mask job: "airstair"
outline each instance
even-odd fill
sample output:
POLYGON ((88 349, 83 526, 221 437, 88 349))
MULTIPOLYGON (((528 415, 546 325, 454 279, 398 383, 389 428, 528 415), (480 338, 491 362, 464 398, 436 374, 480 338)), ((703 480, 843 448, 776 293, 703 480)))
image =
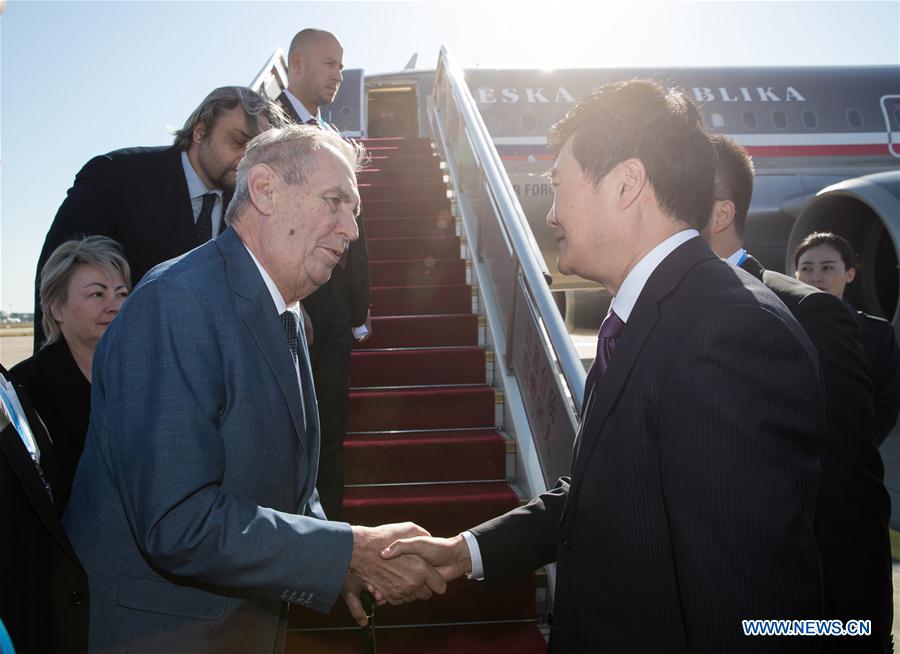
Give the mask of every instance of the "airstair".
MULTIPOLYGON (((345 446, 345 520, 363 526, 411 520, 438 536, 450 536, 515 507, 546 488, 568 469, 585 375, 547 287, 548 273, 462 76, 442 51, 429 113, 433 139, 365 139, 372 163, 358 175, 371 266, 373 337, 352 352, 349 428, 345 446)), ((545 653, 546 616, 555 578, 553 566, 505 584, 491 585, 462 579, 452 582, 443 596, 402 606, 382 606, 376 610, 376 641, 379 654, 545 653)), ((328 616, 292 606, 286 652, 361 652, 363 636, 340 599, 328 616)))

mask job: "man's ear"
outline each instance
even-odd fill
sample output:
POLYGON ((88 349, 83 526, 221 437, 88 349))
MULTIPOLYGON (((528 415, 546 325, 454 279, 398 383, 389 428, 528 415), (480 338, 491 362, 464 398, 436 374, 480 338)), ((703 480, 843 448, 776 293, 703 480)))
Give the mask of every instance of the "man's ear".
POLYGON ((207 128, 205 123, 202 120, 197 122, 192 132, 192 141, 197 144, 201 143, 205 140, 207 133, 207 128))
POLYGON ((735 206, 733 202, 729 200, 715 200, 712 215, 709 226, 712 233, 717 234, 722 232, 732 226, 735 215, 735 206))
POLYGON ((617 190, 619 199, 622 204, 622 208, 628 208, 640 197, 647 184, 647 178, 646 169, 643 163, 639 159, 631 158, 617 165, 617 190))
POLYGON ((276 176, 273 170, 267 164, 257 164, 248 171, 247 176, 248 188, 251 202, 259 213, 267 216, 272 215, 275 211, 275 201, 274 197, 276 181, 276 176))

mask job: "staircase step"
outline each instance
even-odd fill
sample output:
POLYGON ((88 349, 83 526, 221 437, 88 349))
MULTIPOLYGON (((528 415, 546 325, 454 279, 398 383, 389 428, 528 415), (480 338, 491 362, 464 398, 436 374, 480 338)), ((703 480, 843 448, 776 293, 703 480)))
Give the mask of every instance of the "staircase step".
MULTIPOLYGON (((470 624, 446 626, 396 627, 376 627, 375 640, 379 654, 497 654, 503 652, 518 654, 546 654, 548 644, 534 622, 513 622, 506 623, 470 624)), ((289 631, 286 638, 285 654, 304 654, 312 652, 327 652, 331 654, 358 654, 363 648, 363 633, 358 629, 337 631, 289 631)), ((375 616, 380 616, 380 606, 375 616)))
POLYGON ((370 218, 365 218, 365 228, 367 239, 378 238, 392 238, 401 237, 418 238, 450 236, 455 235, 455 220, 447 213, 438 216, 418 217, 370 218))
POLYGON ((472 384, 485 383, 485 353, 482 347, 470 347, 374 350, 352 352, 350 366, 350 388, 395 386, 472 384))
POLYGON ((376 217, 409 217, 438 215, 442 211, 449 212, 450 206, 449 198, 441 196, 432 198, 396 199, 383 200, 379 199, 366 201, 362 206, 362 211, 365 218, 376 217))
POLYGON ((432 150, 432 140, 428 138, 386 137, 368 137, 358 140, 367 148, 387 147, 389 146, 410 149, 432 150))
POLYGON ((471 286, 466 285, 446 285, 438 286, 372 287, 371 292, 372 316, 390 315, 444 314, 457 314, 470 313, 472 308, 471 286))
POLYGON ((380 169, 403 169, 407 170, 422 169, 440 169, 440 159, 432 153, 394 154, 390 156, 378 151, 373 151, 370 155, 368 167, 380 169))
POLYGON ((391 286, 415 286, 466 285, 466 262, 460 258, 452 259, 405 260, 395 261, 378 261, 370 263, 371 285, 384 287, 391 286))
MULTIPOLYGON (((376 625, 443 624, 471 620, 481 622, 500 620, 531 620, 536 618, 534 580, 533 576, 527 576, 487 589, 481 584, 463 578, 450 583, 444 595, 435 595, 427 601, 419 601, 397 606, 385 605, 376 608, 376 625)), ((355 623, 350 616, 343 599, 339 597, 330 614, 323 614, 292 605, 289 614, 289 629, 316 629, 332 627, 355 627, 355 623)), ((379 642, 378 651, 383 652, 379 642)), ((323 650, 309 650, 317 653, 323 650)))
POLYGON ((425 315, 372 317, 372 336, 367 340, 354 346, 358 350, 401 347, 430 347, 476 345, 478 341, 478 316, 471 314, 458 314, 454 315, 425 315))
POLYGON ((430 166, 422 169, 396 169, 367 167, 357 172, 357 179, 359 184, 369 184, 426 183, 436 183, 443 182, 445 171, 437 167, 430 166))
POLYGON ((376 201, 445 198, 447 194, 446 184, 442 181, 427 183, 418 182, 408 183, 395 183, 391 184, 383 183, 371 184, 360 181, 358 189, 364 206, 369 202, 376 201))
POLYGON ((494 402, 494 390, 486 385, 473 386, 442 386, 423 388, 380 390, 351 390, 350 395, 350 406, 348 420, 348 432, 364 432, 394 430, 419 430, 465 428, 491 428, 495 427, 494 402))
POLYGON ((349 487, 344 490, 343 518, 351 524, 374 526, 403 521, 411 521, 423 527, 436 536, 449 537, 471 527, 503 514, 519 505, 517 496, 505 481, 495 482, 477 482, 442 484, 420 484, 391 486, 349 487))
POLYGON ((431 259, 459 259, 461 242, 460 237, 454 234, 445 236, 372 238, 366 238, 370 261, 424 260, 431 259))
POLYGON ((506 474, 506 441, 496 430, 475 430, 431 432, 426 431, 393 433, 360 433, 347 435, 344 446, 344 460, 345 480, 347 484, 373 484, 460 481, 475 479, 503 479, 506 474))

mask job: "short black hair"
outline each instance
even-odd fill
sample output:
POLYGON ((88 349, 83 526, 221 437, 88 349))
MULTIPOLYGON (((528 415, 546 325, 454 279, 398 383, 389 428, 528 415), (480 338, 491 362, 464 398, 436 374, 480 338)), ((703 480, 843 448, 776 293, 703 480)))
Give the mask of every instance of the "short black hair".
POLYGON ((711 135, 711 140, 716 150, 717 159, 714 192, 714 200, 729 200, 735 205, 734 225, 738 236, 742 238, 744 234, 747 216, 753 190, 753 181, 755 170, 752 160, 745 148, 733 140, 723 135, 711 135))
POLYGON ((556 156, 571 137, 573 153, 581 168, 596 185, 618 164, 630 158, 636 158, 643 163, 661 208, 670 216, 698 229, 706 225, 713 206, 713 186, 715 171, 715 153, 708 136, 704 131, 700 112, 695 104, 680 91, 668 91, 656 82, 649 80, 633 80, 608 84, 594 90, 550 129, 547 144, 556 156))
POLYGON ((844 264, 846 269, 859 268, 856 251, 850 242, 842 236, 831 232, 815 232, 810 234, 801 241, 794 253, 794 264, 796 268, 799 264, 799 260, 803 253, 811 248, 823 245, 827 245, 833 247, 839 254, 844 264))

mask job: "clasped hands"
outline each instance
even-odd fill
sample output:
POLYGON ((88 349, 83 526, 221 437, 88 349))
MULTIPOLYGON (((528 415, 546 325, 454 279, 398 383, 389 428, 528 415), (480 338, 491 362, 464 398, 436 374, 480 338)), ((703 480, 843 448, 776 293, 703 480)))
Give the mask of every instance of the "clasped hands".
POLYGON ((379 604, 389 603, 394 605, 430 598, 434 593, 444 594, 448 582, 471 571, 471 562, 467 545, 461 535, 450 538, 434 538, 424 529, 413 523, 407 522, 371 527, 352 526, 353 542, 350 569, 342 593, 352 616, 362 626, 367 625, 367 618, 358 594, 364 587, 372 592, 379 604))

